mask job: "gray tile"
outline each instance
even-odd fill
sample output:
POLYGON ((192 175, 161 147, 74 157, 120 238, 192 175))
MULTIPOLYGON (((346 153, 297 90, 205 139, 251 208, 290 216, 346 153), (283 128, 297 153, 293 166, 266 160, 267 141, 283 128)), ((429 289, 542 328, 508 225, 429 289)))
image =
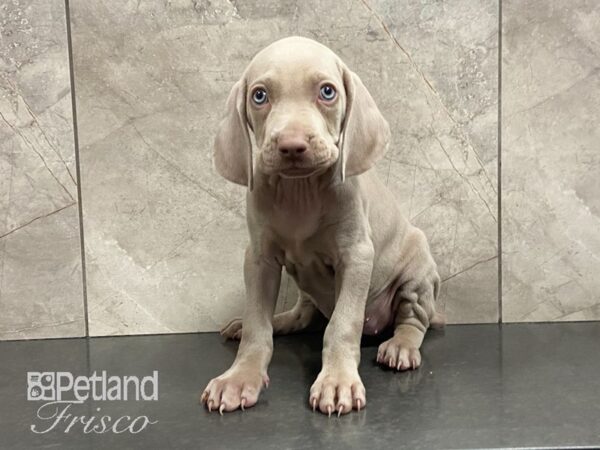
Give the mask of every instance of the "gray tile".
MULTIPOLYGON (((375 2, 361 2, 372 12, 368 35, 373 39, 391 40, 404 65, 397 68, 389 67, 393 58, 382 59, 385 83, 372 82, 380 87, 379 92, 394 132, 392 150, 389 155, 388 184, 397 193, 405 212, 412 222, 424 230, 428 236, 443 279, 448 281, 443 288, 441 298, 449 323, 470 323, 493 322, 497 321, 497 155, 498 1, 492 0, 441 2, 428 2, 418 5, 413 2, 380 0, 375 2)), ((357 57, 354 64, 359 66, 369 59, 368 53, 357 57)))
MULTIPOLYGON (((367 84, 394 129, 393 150, 378 168, 403 205, 405 213, 428 234, 443 277, 453 279, 445 289, 444 301, 451 322, 496 321, 497 279, 492 270, 478 278, 480 297, 464 297, 474 275, 467 270, 496 256, 495 138, 497 1, 446 3, 443 9, 433 9, 427 22, 420 19, 421 6, 405 4, 410 14, 400 14, 395 2, 332 1, 282 2, 257 0, 250 2, 175 2, 103 3, 74 0, 71 5, 81 153, 83 206, 89 281, 90 330, 93 335, 214 330, 231 317, 241 313, 243 305, 242 257, 246 242, 244 190, 221 179, 212 170, 211 149, 215 128, 229 90, 255 52, 274 40, 294 33, 312 37, 335 49, 367 84), (431 30, 436 25, 452 34, 443 40, 431 30)), ((281 300, 286 306, 294 303, 294 288, 287 283, 281 300)))
POLYGON ((379 340, 370 338, 363 342, 360 371, 367 390, 367 407, 362 412, 331 418, 312 412, 308 405, 308 390, 321 365, 321 333, 276 338, 274 356, 269 371, 271 382, 269 389, 263 392, 257 405, 249 410, 225 414, 209 413, 198 404, 198 394, 208 380, 228 367, 235 356, 237 343, 223 341, 218 335, 209 334, 98 338, 67 340, 0 343, 0 360, 11 362, 0 366, 0 433, 9 448, 46 448, 53 445, 63 448, 129 448, 304 449, 323 448, 342 449, 387 448, 410 449, 485 448, 597 448, 600 442, 597 430, 597 397, 589 394, 600 390, 600 359, 594 357, 600 337, 600 323, 536 324, 450 326, 444 330, 428 333, 423 346, 424 364, 418 371, 401 373, 382 369, 374 363, 379 340), (106 370, 109 375, 146 375, 157 369, 159 376, 159 401, 88 401, 72 407, 75 414, 106 414, 112 417, 145 415, 158 422, 139 434, 83 434, 80 425, 67 434, 61 431, 65 425, 41 439, 29 431, 30 424, 40 424, 35 415, 40 402, 26 402, 25 379, 27 370, 68 371, 78 375, 106 370))
POLYGON ((83 301, 75 171, 70 88, 64 3, 58 0, 46 1, 31 0, 2 4, 2 44, 0 51, 0 235, 0 339, 82 336, 84 332, 83 301))
POLYGON ((508 1, 504 3, 503 104, 503 200, 504 296, 505 321, 599 320, 600 316, 600 281, 597 275, 600 268, 600 177, 599 125, 600 113, 600 42, 596 31, 600 25, 600 14, 595 1, 549 1, 508 1))

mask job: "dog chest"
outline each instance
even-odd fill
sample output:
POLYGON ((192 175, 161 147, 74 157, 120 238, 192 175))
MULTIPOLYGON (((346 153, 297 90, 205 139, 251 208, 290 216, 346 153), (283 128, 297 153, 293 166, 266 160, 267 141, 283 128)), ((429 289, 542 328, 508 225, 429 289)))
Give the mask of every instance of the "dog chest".
POLYGON ((284 266, 286 271, 295 281, 300 290, 309 294, 315 302, 317 307, 326 317, 330 317, 334 307, 335 301, 335 273, 329 258, 323 256, 316 252, 300 252, 289 249, 285 252, 285 257, 284 266))

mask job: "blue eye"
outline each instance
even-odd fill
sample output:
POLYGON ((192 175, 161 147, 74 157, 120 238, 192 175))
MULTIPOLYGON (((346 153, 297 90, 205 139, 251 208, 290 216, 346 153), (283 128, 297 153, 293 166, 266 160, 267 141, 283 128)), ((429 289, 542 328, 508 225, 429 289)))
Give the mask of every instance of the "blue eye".
POLYGON ((267 94, 265 90, 261 88, 257 88, 253 93, 252 98, 255 104, 260 105, 266 103, 268 98, 267 94))
POLYGON ((321 87, 320 92, 320 98, 325 101, 329 102, 335 99, 336 95, 336 91, 334 87, 330 84, 326 84, 321 87))

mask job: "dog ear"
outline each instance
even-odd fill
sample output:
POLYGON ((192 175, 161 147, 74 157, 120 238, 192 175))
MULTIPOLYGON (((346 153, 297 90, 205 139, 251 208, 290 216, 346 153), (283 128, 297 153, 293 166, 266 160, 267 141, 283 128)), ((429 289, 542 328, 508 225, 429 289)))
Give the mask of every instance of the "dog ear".
POLYGON ((342 181, 347 176, 357 175, 364 172, 373 166, 385 153, 389 144, 391 134, 389 126, 366 88, 359 77, 354 73, 344 66, 343 73, 343 78, 346 95, 346 109, 342 127, 342 137, 340 147, 340 152, 342 176, 342 181))
POLYGON ((248 129, 246 110, 246 82, 244 77, 232 87, 226 105, 226 112, 218 127, 214 145, 214 164, 218 173, 229 181, 246 186, 252 191, 253 185, 253 163, 252 146, 248 129))

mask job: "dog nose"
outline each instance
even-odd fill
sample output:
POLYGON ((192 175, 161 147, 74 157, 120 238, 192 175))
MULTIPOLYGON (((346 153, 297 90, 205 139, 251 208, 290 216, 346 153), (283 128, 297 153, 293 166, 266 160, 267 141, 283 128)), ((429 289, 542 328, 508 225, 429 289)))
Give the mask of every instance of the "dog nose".
POLYGON ((281 155, 288 158, 292 158, 296 157, 300 155, 306 151, 308 147, 307 142, 302 136, 296 135, 281 135, 278 140, 277 145, 278 145, 278 149, 281 155))

